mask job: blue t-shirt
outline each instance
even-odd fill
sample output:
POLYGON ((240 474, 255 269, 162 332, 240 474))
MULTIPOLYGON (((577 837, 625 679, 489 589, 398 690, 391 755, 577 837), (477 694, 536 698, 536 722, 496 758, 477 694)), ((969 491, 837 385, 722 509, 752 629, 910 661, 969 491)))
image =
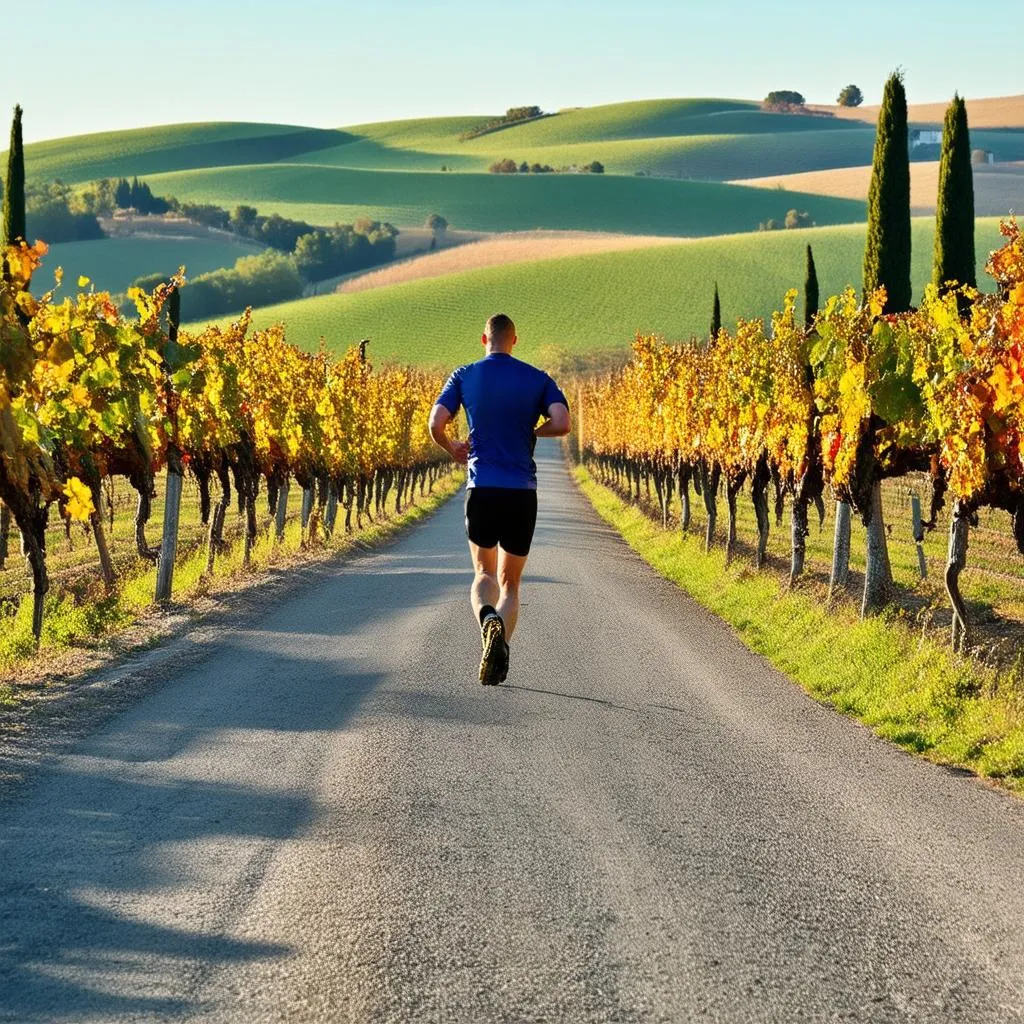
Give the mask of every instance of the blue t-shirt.
POLYGON ((564 395, 548 374, 505 353, 491 353, 483 359, 455 369, 437 401, 454 416, 461 406, 465 408, 469 427, 468 487, 494 487, 536 490, 537 482, 533 451, 535 443, 534 429, 542 416, 546 416, 551 405, 557 403, 568 404, 564 395))

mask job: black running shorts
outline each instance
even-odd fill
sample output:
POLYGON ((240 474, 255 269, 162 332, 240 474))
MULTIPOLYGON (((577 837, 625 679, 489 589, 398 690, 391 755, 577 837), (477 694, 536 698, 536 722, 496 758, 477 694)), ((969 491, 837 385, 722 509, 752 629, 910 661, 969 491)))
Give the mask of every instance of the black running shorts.
POLYGON ((474 487, 468 489, 465 510, 467 536, 471 542, 482 548, 492 548, 499 545, 510 554, 524 557, 529 554, 537 518, 537 492, 531 489, 474 487))

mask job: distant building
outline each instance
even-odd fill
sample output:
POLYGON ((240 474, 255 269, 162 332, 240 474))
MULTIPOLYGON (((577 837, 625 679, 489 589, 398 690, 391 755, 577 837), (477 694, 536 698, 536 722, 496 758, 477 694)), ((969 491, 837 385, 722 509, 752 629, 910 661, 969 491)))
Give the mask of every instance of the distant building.
POLYGON ((942 139, 942 130, 915 129, 911 133, 911 148, 927 145, 941 145, 942 139))

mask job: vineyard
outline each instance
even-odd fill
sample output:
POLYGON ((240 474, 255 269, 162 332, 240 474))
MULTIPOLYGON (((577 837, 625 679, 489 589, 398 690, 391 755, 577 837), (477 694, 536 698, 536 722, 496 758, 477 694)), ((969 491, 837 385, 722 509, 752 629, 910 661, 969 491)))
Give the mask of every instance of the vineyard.
POLYGON ((342 508, 346 532, 393 504, 397 511, 447 470, 444 454, 429 441, 426 416, 443 381, 430 374, 396 367, 371 368, 363 345, 352 347, 340 359, 304 352, 288 342, 281 324, 253 331, 247 315, 229 325, 191 332, 178 330, 179 276, 150 294, 135 290, 136 317, 124 317, 107 293, 89 289, 88 278, 78 278, 78 295, 57 303, 52 292, 35 299, 29 288, 47 250, 45 245, 7 247, 0 292, 0 496, 4 506, 0 530, 0 555, 6 559, 11 518, 19 530, 32 577, 34 636, 39 639, 49 581, 46 539, 51 512, 88 524, 106 591, 118 585, 101 512, 104 481, 124 477, 137 494, 133 530, 136 559, 158 565, 158 598, 169 598, 177 540, 177 512, 185 473, 195 482, 205 534, 207 573, 227 548, 225 520, 233 499, 241 518, 242 563, 247 565, 258 531, 257 500, 262 485, 278 536, 282 533, 290 480, 303 489, 302 518, 304 543, 311 544, 334 529, 342 508), (167 476, 163 541, 152 544, 147 535, 157 474, 167 476))
POLYGON ((764 565, 773 501, 778 520, 788 499, 791 509, 791 580, 803 574, 811 504, 823 514, 827 489, 838 501, 831 583, 844 586, 849 569, 851 508, 867 528, 863 613, 877 612, 893 595, 882 503, 881 481, 924 472, 931 481, 930 513, 919 529, 934 529, 945 502, 953 504, 945 584, 953 610, 953 645, 964 650, 971 644, 966 608, 958 583, 966 561, 969 532, 983 507, 1005 510, 1012 516, 1014 545, 1024 554, 1024 236, 1014 221, 1003 224, 1004 245, 990 257, 986 268, 998 286, 993 295, 966 288, 941 291, 930 285, 918 310, 884 315, 885 293, 881 290, 860 301, 849 289, 798 320, 793 292, 767 328, 763 320, 739 321, 733 331, 722 329, 708 344, 668 345, 654 337, 637 337, 632 361, 621 371, 585 382, 580 391, 582 455, 601 480, 639 503, 643 488, 653 486, 665 524, 677 492, 683 531, 691 525, 691 487, 706 509, 706 548, 715 543, 719 492, 723 488, 727 506, 726 553, 731 558, 737 541, 737 501, 748 483, 756 520, 755 565, 764 565))

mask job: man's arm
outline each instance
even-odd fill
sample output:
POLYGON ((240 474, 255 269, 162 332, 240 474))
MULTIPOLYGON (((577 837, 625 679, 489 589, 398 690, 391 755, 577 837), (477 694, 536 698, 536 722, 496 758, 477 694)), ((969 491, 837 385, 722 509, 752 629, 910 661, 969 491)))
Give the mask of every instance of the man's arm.
POLYGON ((571 420, 569 411, 566 405, 556 402, 549 406, 547 411, 548 419, 534 429, 537 437, 561 437, 569 434, 571 429, 571 420))
POLYGON ((445 450, 454 461, 464 464, 467 462, 469 447, 468 442, 448 438, 446 433, 447 427, 454 416, 444 405, 434 404, 429 417, 428 426, 431 437, 439 446, 445 450))

